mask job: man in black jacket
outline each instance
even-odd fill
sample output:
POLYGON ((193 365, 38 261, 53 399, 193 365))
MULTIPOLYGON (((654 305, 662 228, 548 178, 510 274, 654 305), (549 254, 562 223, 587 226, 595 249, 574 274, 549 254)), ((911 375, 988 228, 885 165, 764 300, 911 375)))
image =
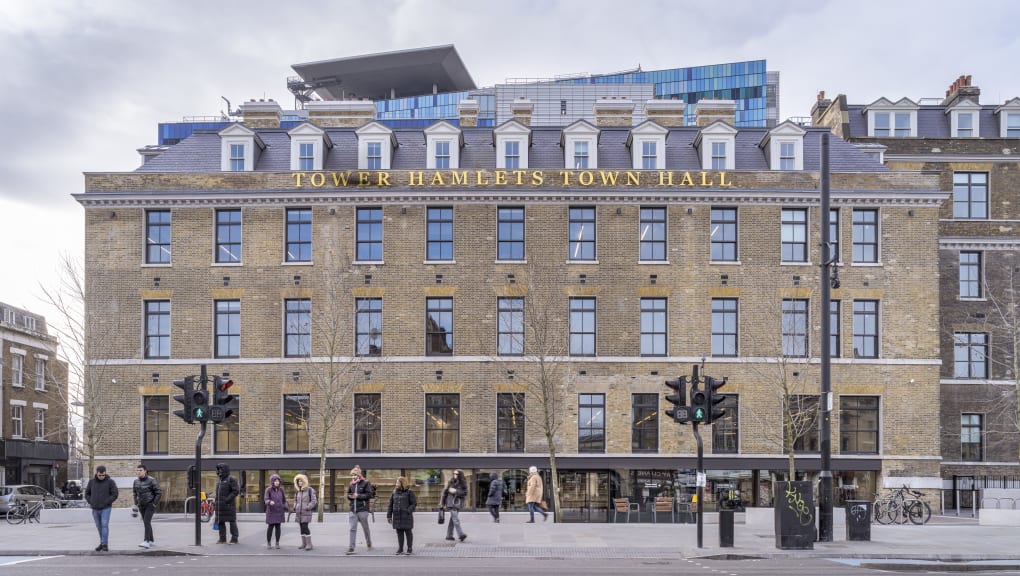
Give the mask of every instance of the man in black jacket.
POLYGON ((162 495, 161 489, 157 480, 153 477, 147 474, 147 467, 140 463, 136 468, 137 479, 133 483, 134 506, 141 515, 144 526, 144 540, 138 546, 148 549, 154 544, 154 539, 151 521, 162 495))
POLYGON ((230 467, 224 463, 218 463, 216 467, 218 479, 216 487, 216 520, 219 524, 219 539, 216 544, 226 544, 227 521, 230 523, 231 544, 238 544, 239 533, 236 521, 236 498, 240 493, 239 485, 236 479, 230 475, 230 467))
POLYGON ((371 484, 363 475, 359 466, 355 466, 351 471, 351 481, 347 490, 347 495, 350 505, 349 524, 350 528, 349 547, 345 554, 354 554, 358 524, 361 523, 368 550, 372 549, 371 536, 368 523, 368 518, 371 508, 371 502, 375 495, 374 488, 371 484))
POLYGON ((98 552, 108 550, 109 522, 113 503, 117 500, 119 493, 115 481, 107 475, 105 466, 99 465, 93 478, 89 482, 85 491, 85 498, 91 508, 94 521, 100 536, 100 544, 94 549, 98 552))

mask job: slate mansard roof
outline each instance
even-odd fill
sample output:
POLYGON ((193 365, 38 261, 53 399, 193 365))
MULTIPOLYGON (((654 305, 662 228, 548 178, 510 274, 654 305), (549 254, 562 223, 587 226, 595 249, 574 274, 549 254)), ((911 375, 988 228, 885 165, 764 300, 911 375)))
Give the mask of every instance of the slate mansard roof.
MULTIPOLYGON (((942 105, 920 105, 917 110, 917 124, 918 138, 951 138, 951 117, 946 112, 946 107, 942 105)), ((995 113, 997 106, 993 105, 982 105, 978 112, 979 126, 979 138, 1000 138, 1000 118, 995 113)), ((849 138, 868 138, 868 117, 865 111, 870 105, 855 105, 851 104, 847 106, 850 127, 849 138)))
MULTIPOLYGON (((221 139, 214 131, 197 131, 189 137, 137 168, 136 172, 221 172, 221 139)), ((565 152, 561 144, 562 129, 558 127, 533 127, 528 165, 529 170, 563 170, 565 152)), ((464 144, 460 151, 460 169, 496 169, 496 152, 492 128, 461 128, 464 144)), ((666 140, 665 170, 703 170, 699 152, 693 145, 700 127, 677 127, 669 129, 666 140)), ((633 168, 628 140, 632 127, 601 127, 598 142, 598 170, 628 170, 633 168)), ((390 165, 391 170, 426 170, 426 137, 421 129, 395 129, 393 133, 397 142, 390 165)), ((285 129, 254 129, 265 145, 253 170, 261 172, 290 172, 290 137, 285 129)), ((735 171, 769 171, 769 163, 761 143, 769 130, 765 128, 740 128, 735 139, 735 171)), ((875 158, 832 134, 830 138, 831 170, 835 172, 878 172, 889 170, 875 158)), ((358 139, 354 128, 326 128, 334 147, 327 149, 323 167, 325 171, 357 170, 358 139)), ((821 134, 828 128, 804 127, 804 171, 820 171, 821 134)))

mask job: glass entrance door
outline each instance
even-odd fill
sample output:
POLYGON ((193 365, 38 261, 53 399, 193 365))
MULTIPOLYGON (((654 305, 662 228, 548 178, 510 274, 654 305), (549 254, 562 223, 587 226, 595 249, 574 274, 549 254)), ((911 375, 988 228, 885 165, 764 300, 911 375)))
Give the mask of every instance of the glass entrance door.
POLYGON ((608 522, 610 503, 610 474, 605 471, 567 471, 561 473, 561 508, 563 520, 569 522, 608 522))

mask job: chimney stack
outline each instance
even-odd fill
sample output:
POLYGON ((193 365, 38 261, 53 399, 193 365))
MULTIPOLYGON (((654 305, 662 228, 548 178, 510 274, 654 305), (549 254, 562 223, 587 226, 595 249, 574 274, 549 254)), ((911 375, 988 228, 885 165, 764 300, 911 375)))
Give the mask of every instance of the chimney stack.
POLYGON ((375 104, 370 100, 321 101, 311 101, 306 103, 305 107, 308 112, 308 121, 321 128, 340 127, 350 127, 357 128, 365 125, 375 120, 376 108, 375 104))
POLYGON ((280 121, 282 113, 282 109, 278 103, 271 99, 267 100, 255 100, 253 99, 240 105, 240 110, 242 118, 242 124, 247 127, 252 129, 261 128, 280 128, 280 121))
POLYGON ((510 109, 512 119, 526 126, 531 126, 534 106, 533 102, 522 96, 518 99, 511 102, 510 109))
POLYGON ((970 85, 972 77, 969 75, 961 75, 950 85, 946 92, 946 96, 942 106, 950 107, 965 98, 969 99, 976 103, 979 103, 980 91, 978 87, 970 85))
POLYGON ((478 118, 480 107, 479 101, 471 99, 464 99, 458 103, 457 108, 460 126, 461 128, 470 127, 476 127, 478 124, 478 118))
POLYGON ((732 100, 716 100, 707 99, 698 101, 695 105, 695 111, 696 125, 700 127, 706 126, 718 120, 722 120, 730 125, 735 127, 735 120, 736 102, 732 100))
POLYGON ((685 125, 685 111, 686 105, 684 101, 678 100, 673 100, 653 99, 646 102, 644 108, 645 115, 648 120, 652 120, 664 127, 681 127, 685 125))
POLYGON ((593 107, 593 111, 595 118, 595 125, 601 127, 621 126, 628 127, 632 125, 632 119, 634 107, 634 103, 628 99, 612 97, 612 98, 603 97, 595 101, 593 107))

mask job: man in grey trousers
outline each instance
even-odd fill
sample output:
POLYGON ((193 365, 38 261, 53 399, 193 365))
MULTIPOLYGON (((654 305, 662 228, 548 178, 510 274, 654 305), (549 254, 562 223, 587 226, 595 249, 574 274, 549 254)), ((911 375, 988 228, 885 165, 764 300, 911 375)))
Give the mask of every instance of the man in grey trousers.
POLYGON ((350 511, 349 518, 350 532, 349 547, 345 554, 354 554, 358 526, 359 522, 362 527, 368 550, 372 549, 371 535, 368 522, 371 501, 375 496, 374 489, 371 484, 362 474, 360 466, 355 466, 351 471, 351 481, 347 490, 347 497, 350 503, 350 511))

